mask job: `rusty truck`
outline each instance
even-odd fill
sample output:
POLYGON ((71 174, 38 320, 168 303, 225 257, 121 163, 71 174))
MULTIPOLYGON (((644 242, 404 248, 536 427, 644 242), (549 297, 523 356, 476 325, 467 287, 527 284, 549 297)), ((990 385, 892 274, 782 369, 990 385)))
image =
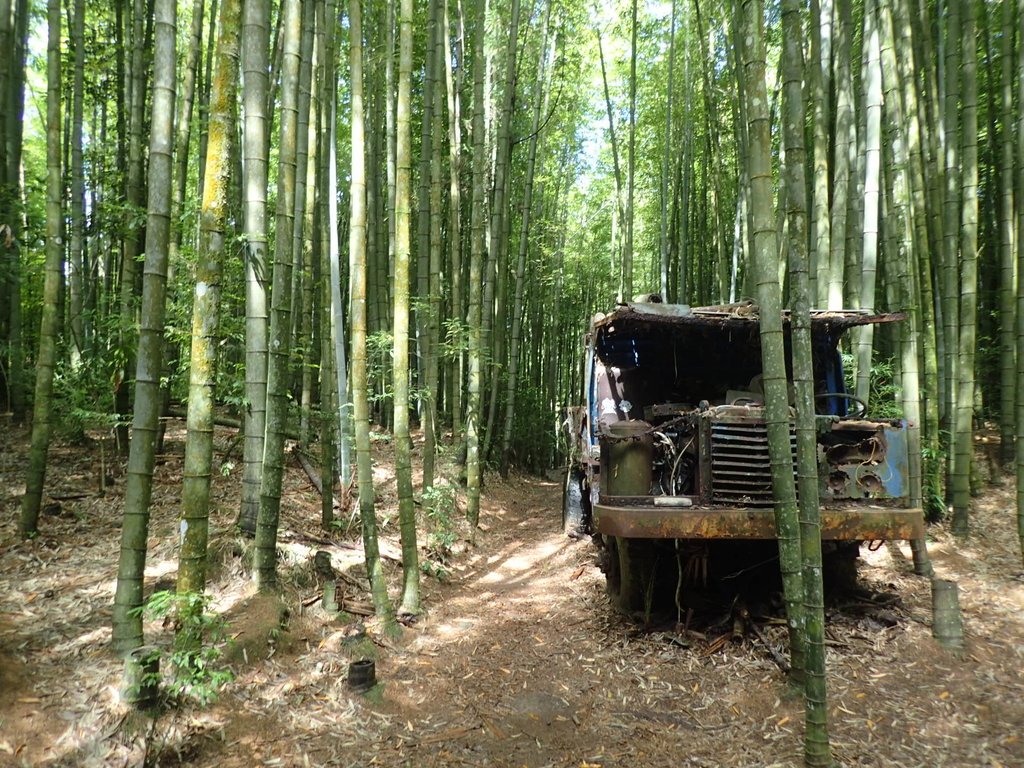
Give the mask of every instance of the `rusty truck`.
MULTIPOLYGON (((661 303, 653 296, 593 317, 586 339, 583 378, 583 405, 568 410, 573 447, 563 495, 563 529, 574 538, 591 534, 602 549, 601 560, 612 605, 627 613, 650 609, 652 583, 660 579, 670 584, 731 578, 737 571, 735 548, 760 542, 760 553, 771 552, 775 534, 774 505, 761 382, 760 330, 756 304, 746 303, 701 308, 661 303), (724 544, 732 554, 717 554, 724 544)), ((908 506, 909 476, 906 422, 897 418, 872 418, 864 402, 846 391, 839 340, 850 327, 899 321, 900 314, 874 314, 864 311, 813 311, 811 316, 822 542, 828 561, 854 565, 861 542, 923 539, 923 509, 908 506)), ((784 318, 787 359, 790 351, 789 313, 784 318)))

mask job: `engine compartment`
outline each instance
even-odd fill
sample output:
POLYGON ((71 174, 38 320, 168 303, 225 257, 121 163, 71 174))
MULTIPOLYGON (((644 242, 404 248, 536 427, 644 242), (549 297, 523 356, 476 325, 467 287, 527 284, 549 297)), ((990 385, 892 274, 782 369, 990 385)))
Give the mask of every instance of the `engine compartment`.
MULTIPOLYGON (((764 415, 759 326, 746 305, 698 309, 631 305, 595 320, 590 337, 586 424, 593 500, 626 505, 648 504, 679 508, 714 505, 766 507, 772 505, 771 471, 764 415)), ((838 341, 848 326, 877 321, 879 316, 848 313, 818 313, 812 322, 818 443, 819 494, 823 502, 868 499, 890 499, 905 496, 907 467, 905 427, 900 420, 866 418, 864 404, 846 393, 838 341)), ((789 362, 790 334, 786 323, 787 374, 792 378, 789 362)))

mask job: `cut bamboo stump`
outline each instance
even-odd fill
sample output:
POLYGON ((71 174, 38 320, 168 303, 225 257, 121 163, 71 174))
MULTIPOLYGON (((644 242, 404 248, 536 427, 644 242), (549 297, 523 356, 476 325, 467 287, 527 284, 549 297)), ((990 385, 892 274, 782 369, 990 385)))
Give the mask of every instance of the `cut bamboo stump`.
POLYGON ((915 574, 923 576, 934 577, 934 570, 929 557, 926 545, 925 538, 913 539, 910 542, 913 558, 915 574))
POLYGON ((323 586, 322 605, 323 610, 330 614, 337 614, 340 610, 340 606, 337 597, 337 581, 332 579, 324 582, 323 586))
POLYGON ((347 681, 349 686, 353 691, 361 693, 369 690, 376 684, 375 667, 375 661, 368 659, 361 659, 350 663, 348 671, 348 677, 347 681))
POLYGON ((129 652, 125 658, 121 695, 124 702, 140 710, 154 709, 158 701, 160 677, 159 673, 160 659, 160 649, 149 645, 136 648, 129 652))
POLYGON ((953 651, 962 651, 964 647, 963 627, 958 594, 958 585, 952 581, 940 579, 932 579, 933 626, 932 630, 933 636, 943 648, 953 651))

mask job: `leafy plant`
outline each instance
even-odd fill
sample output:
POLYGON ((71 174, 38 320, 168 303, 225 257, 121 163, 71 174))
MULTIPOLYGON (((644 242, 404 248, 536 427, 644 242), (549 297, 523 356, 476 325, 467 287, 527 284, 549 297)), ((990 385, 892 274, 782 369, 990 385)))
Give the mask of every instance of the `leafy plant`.
POLYGON ((59 360, 54 377, 54 398, 63 404, 58 413, 59 430, 65 439, 76 441, 83 440, 88 430, 98 428, 112 429, 117 425, 118 417, 113 412, 111 377, 111 369, 101 356, 83 357, 78 367, 59 360))
POLYGON ((370 402, 376 407, 385 407, 390 402, 393 395, 391 376, 393 337, 389 331, 379 331, 368 335, 367 340, 367 377, 370 402))
POLYGON ((446 578, 448 574, 446 565, 451 555, 451 550, 458 537, 456 526, 457 515, 456 488, 448 482, 441 482, 425 490, 422 496, 422 503, 426 513, 428 524, 426 547, 429 559, 423 562, 423 571, 440 579, 446 578))
POLYGON ((195 593, 180 594, 172 591, 161 591, 153 594, 141 610, 146 618, 160 618, 173 621, 176 628, 176 638, 173 648, 166 657, 174 671, 168 687, 172 694, 192 698, 203 707, 214 701, 222 688, 233 679, 233 673, 223 665, 222 661, 227 644, 226 625, 222 617, 208 610, 208 599, 205 594, 195 593))
MULTIPOLYGON (((895 380, 896 371, 894 358, 891 357, 883 360, 876 360, 872 365, 869 396, 869 415, 873 418, 885 419, 902 417, 902 404, 900 400, 900 393, 895 380)), ((856 388, 854 377, 855 373, 855 362, 853 354, 843 353, 843 369, 845 382, 848 392, 854 392, 856 388)))
POLYGON ((922 447, 923 468, 923 477, 922 500, 926 519, 930 522, 937 522, 942 520, 946 513, 946 505, 943 493, 941 467, 944 460, 944 452, 926 446, 922 447))

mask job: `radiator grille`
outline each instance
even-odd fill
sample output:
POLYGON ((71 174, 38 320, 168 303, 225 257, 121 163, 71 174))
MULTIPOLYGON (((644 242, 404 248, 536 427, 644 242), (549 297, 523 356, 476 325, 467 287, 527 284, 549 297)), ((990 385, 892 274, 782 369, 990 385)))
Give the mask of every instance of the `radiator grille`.
MULTIPOLYGON (((711 422, 711 474, 712 498, 713 502, 759 506, 771 506, 774 502, 766 424, 754 422, 711 422)), ((790 434, 791 450, 795 456, 795 437, 791 427, 790 434)))

